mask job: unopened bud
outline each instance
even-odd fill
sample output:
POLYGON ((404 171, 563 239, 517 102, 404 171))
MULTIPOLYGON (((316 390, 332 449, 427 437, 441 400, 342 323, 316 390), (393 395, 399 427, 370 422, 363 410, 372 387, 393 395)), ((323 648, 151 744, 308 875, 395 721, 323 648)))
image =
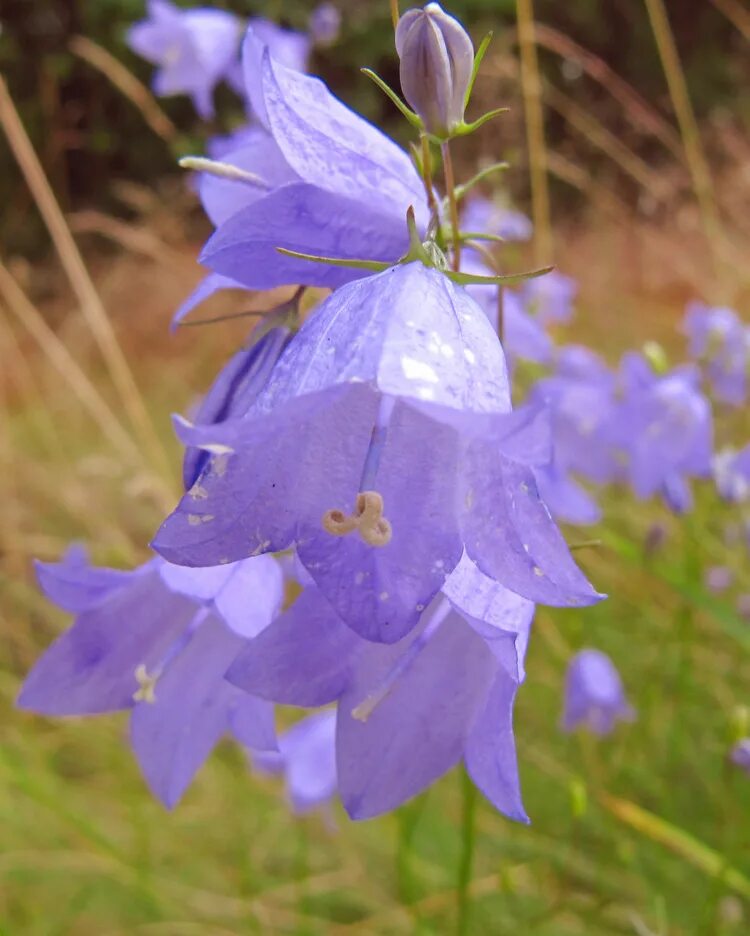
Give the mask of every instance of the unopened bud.
POLYGON ((400 18, 396 31, 396 45, 400 60, 400 77, 402 90, 408 103, 422 120, 428 133, 440 137, 446 137, 463 122, 466 96, 470 85, 474 61, 474 50, 470 37, 458 21, 444 12, 439 3, 431 2, 422 9, 410 9, 400 18))

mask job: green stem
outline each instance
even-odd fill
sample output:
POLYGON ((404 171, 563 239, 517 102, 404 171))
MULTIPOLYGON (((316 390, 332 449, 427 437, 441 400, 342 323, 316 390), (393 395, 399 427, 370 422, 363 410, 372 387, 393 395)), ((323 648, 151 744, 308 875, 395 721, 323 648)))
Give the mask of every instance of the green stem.
POLYGON ((467 771, 463 769, 461 775, 463 804, 462 809, 461 832, 461 841, 462 845, 457 882, 457 936, 466 936, 470 931, 469 927, 470 907, 470 884, 472 875, 476 836, 477 791, 467 771))
POLYGON ((400 16, 399 7, 399 0, 390 0, 390 4, 391 16, 394 29, 395 30, 398 24, 400 16))
POLYGON ((438 206, 432 182, 432 163, 430 145, 427 135, 423 133, 420 137, 421 147, 421 151, 422 173, 424 185, 431 217, 437 219, 438 215, 438 206))
POLYGON ((452 232, 452 246, 453 250, 452 267, 455 272, 460 271, 461 250, 460 237, 460 230, 455 178, 449 141, 445 141, 441 146, 443 160, 446 194, 448 199, 452 232))

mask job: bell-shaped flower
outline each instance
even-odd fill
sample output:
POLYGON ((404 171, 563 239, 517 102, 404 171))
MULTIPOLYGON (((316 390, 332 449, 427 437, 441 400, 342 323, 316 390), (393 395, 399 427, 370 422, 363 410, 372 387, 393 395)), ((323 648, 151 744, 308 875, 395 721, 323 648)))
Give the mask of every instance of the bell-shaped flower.
POLYGON ((706 588, 710 591, 716 593, 720 593, 730 588, 734 580, 734 575, 731 569, 726 566, 718 565, 707 567, 704 574, 704 583, 706 588))
POLYGON ((200 259, 204 265, 228 282, 256 290, 291 284, 335 287, 363 275, 365 271, 311 262, 279 253, 277 248, 328 257, 396 262, 408 249, 406 211, 413 205, 420 230, 426 226, 428 212, 423 184, 409 156, 384 134, 334 97, 320 80, 297 72, 276 61, 250 27, 243 44, 243 60, 246 89, 260 124, 238 150, 224 154, 222 162, 240 172, 219 170, 220 176, 201 183, 201 193, 208 213, 219 228, 206 244, 200 259))
POLYGON ((241 22, 229 12, 206 8, 183 10, 166 0, 147 0, 148 17, 130 28, 127 37, 128 44, 137 54, 158 66, 153 83, 155 94, 162 96, 185 94, 191 96, 199 116, 205 119, 213 116, 213 92, 216 85, 230 73, 236 61, 241 37, 241 22))
POLYGON ((394 643, 410 630, 460 560, 464 548, 485 574, 531 600, 556 605, 585 605, 600 599, 577 567, 539 495, 530 465, 548 458, 546 425, 537 410, 512 413, 502 348, 483 313, 465 290, 437 271, 414 261, 342 287, 313 312, 289 343, 255 403, 243 417, 212 427, 179 426, 183 441, 214 453, 205 471, 159 531, 153 546, 169 561, 192 566, 212 565, 296 546, 303 564, 346 623, 367 638, 394 643))
POLYGON ((339 794, 349 815, 355 819, 370 818, 397 808, 463 760, 473 781, 496 808, 513 819, 527 821, 520 794, 512 721, 515 693, 524 676, 523 664, 534 605, 484 577, 465 556, 413 631, 392 646, 365 641, 345 626, 316 586, 307 587, 293 605, 239 655, 226 676, 244 690, 270 700, 307 707, 337 702, 336 757, 339 794))
POLYGON ((665 375, 656 375, 642 355, 631 353, 624 356, 619 369, 624 394, 608 427, 608 438, 624 460, 626 476, 636 495, 643 500, 660 493, 674 512, 682 513, 690 509, 692 498, 687 479, 691 477, 710 477, 713 445, 713 424, 710 404, 699 389, 699 374, 690 367, 677 368, 665 375))
POLYGON ((599 520, 600 511, 595 499, 576 481, 576 476, 599 483, 606 483, 617 477, 618 469, 607 433, 615 411, 615 378, 602 360, 587 348, 571 346, 559 350, 556 364, 556 373, 537 382, 531 392, 530 401, 548 406, 551 415, 552 435, 552 457, 549 464, 534 469, 541 495, 554 515, 568 522, 586 524, 599 520))
POLYGON ((600 650, 584 649, 574 656, 567 669, 565 685, 563 723, 564 730, 572 731, 581 726, 598 735, 606 735, 612 732, 617 721, 633 721, 635 713, 626 698, 620 675, 610 658, 600 650))
POLYGON ((400 62, 400 77, 402 90, 407 101, 422 121, 427 132, 438 137, 446 137, 462 124, 474 65, 474 50, 470 36, 456 19, 446 13, 437 2, 430 2, 423 8, 410 9, 401 16, 397 25, 395 39, 400 62))
POLYGON ((740 407, 746 400, 750 378, 750 326, 744 324, 734 310, 724 307, 710 307, 698 302, 688 304, 684 322, 684 329, 689 338, 691 355, 704 365, 709 383, 717 400, 740 407))
POLYGON ((263 772, 283 775, 288 798, 295 813, 303 814, 327 805, 337 793, 336 748, 336 717, 334 709, 326 709, 307 716, 279 735, 278 740, 278 751, 252 751, 250 756, 253 767, 263 772))
POLYGON ((24 709, 51 716, 92 715, 131 709, 130 740, 150 790, 168 807, 174 807, 220 738, 229 730, 244 746, 270 751, 276 747, 272 705, 242 692, 223 680, 225 671, 242 647, 265 628, 277 614, 283 598, 283 577, 277 561, 265 556, 215 568, 191 570, 171 565, 158 557, 129 573, 90 566, 83 551, 73 548, 56 564, 38 563, 39 582, 49 599, 77 616, 73 626, 54 642, 32 669, 22 687, 17 704, 24 709))
MULTIPOLYGON (((253 17, 248 22, 248 26, 256 37, 268 50, 273 59, 288 68, 302 72, 307 71, 312 45, 311 37, 302 32, 283 27, 271 20, 261 17, 253 17)), ((230 84, 241 96, 246 97, 245 73, 242 62, 238 59, 227 79, 230 84)), ((247 100, 249 114, 252 118, 252 100, 247 100)))
POLYGON ((742 738, 734 745, 730 753, 730 759, 733 764, 750 776, 750 738, 742 738))

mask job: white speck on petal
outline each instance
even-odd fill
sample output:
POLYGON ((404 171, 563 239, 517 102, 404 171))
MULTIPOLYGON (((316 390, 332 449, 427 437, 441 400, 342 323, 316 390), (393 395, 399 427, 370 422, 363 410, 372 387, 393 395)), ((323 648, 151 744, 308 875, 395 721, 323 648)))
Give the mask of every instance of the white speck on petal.
POLYGON ((428 365, 424 362, 408 357, 403 357, 401 361, 403 371, 408 380, 421 380, 436 384, 439 383, 439 379, 433 368, 428 365))
POLYGON ((472 364, 476 363, 476 357, 471 349, 465 348, 464 351, 464 355, 467 361, 472 364))

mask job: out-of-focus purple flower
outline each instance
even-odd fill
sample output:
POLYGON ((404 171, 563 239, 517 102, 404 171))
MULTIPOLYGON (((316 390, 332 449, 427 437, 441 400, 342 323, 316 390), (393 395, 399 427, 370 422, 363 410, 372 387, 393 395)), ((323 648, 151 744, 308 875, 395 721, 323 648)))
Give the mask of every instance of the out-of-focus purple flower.
POLYGON ((691 508, 692 498, 687 477, 710 477, 713 439, 713 424, 710 404, 699 390, 697 373, 689 367, 678 368, 663 376, 655 374, 643 356, 631 353, 624 356, 620 368, 620 379, 623 386, 623 396, 615 417, 608 424, 608 439, 624 460, 626 476, 637 496, 644 499, 660 493, 674 512, 683 513, 691 508))
POLYGON ((159 531, 154 546, 167 559, 187 565, 210 565, 297 545, 302 562, 343 619, 366 638, 394 643, 409 631, 458 563, 464 549, 485 574, 531 600, 554 605, 586 605, 600 599, 578 569, 538 493, 530 465, 548 460, 548 428, 537 410, 512 413, 502 348, 484 315, 466 291, 439 272, 416 261, 343 286, 318 307, 286 347, 263 391, 245 416, 212 428, 181 426, 183 442, 223 453, 213 457, 198 482, 200 498, 189 492, 159 531))
POLYGON ((495 235, 503 238, 508 241, 525 241, 531 238, 533 231, 533 227, 529 218, 521 212, 509 208, 496 200, 478 196, 467 199, 461 214, 461 227, 463 231, 477 233, 495 235))
MULTIPOLYGON (((268 19, 257 17, 249 20, 248 25, 256 37, 269 51, 272 58, 287 68, 301 72, 307 71, 312 44, 311 38, 304 33, 285 28, 268 19)), ((246 86, 243 62, 237 61, 227 77, 230 84, 241 96, 246 97, 246 86)), ((248 98, 248 103, 252 112, 252 101, 248 98)))
POLYGON ((528 280, 520 286, 520 295, 529 313, 539 320, 543 326, 561 323, 569 323, 573 316, 573 306, 578 290, 578 285, 574 279, 554 270, 546 275, 528 280))
POLYGON ((562 723, 565 731, 573 731, 581 725, 597 735, 605 735, 611 733, 617 721, 633 721, 635 713, 626 698, 620 675, 610 658, 602 652, 594 649, 584 649, 575 655, 568 666, 565 685, 564 710, 562 723))
POLYGON ((705 365, 707 378, 718 401, 737 406, 742 405, 747 397, 748 377, 750 370, 750 328, 742 322, 734 310, 724 307, 711 307, 699 302, 693 302, 688 305, 684 322, 684 329, 689 338, 691 354, 705 365))
POLYGON ((738 451, 732 448, 726 448, 716 454, 713 459, 713 473, 718 493, 725 500, 731 503, 743 503, 750 500, 750 443, 738 451))
MULTIPOLYGON (((505 287, 502 292, 503 308, 503 348, 511 366, 517 358, 543 364, 551 363, 553 355, 553 345, 550 338, 539 323, 527 313, 517 291, 505 287)), ((467 291, 483 310, 494 330, 498 331, 499 303, 498 287, 493 285, 469 285, 467 291)), ((463 272, 484 276, 491 276, 495 273, 471 250, 466 250, 463 256, 462 268, 463 272)))
POLYGON ((750 592, 748 592, 740 595, 737 600, 737 614, 745 620, 750 620, 750 592))
POLYGON ((334 710, 327 709, 306 717, 278 736, 278 752, 251 752, 252 765, 262 771, 275 774, 283 774, 286 783, 287 793, 293 809, 296 813, 303 814, 328 803, 337 792, 336 751, 336 715, 334 710))
POLYGON ((615 411, 615 377, 603 361, 588 349, 576 345, 562 348, 557 356, 557 373, 536 383, 530 397, 532 403, 545 404, 550 410, 552 422, 552 458, 550 464, 534 468, 541 495, 555 516, 568 522, 582 524, 594 523, 599 519, 600 511, 595 499, 576 482, 575 475, 601 484, 611 482, 618 474, 619 469, 607 436, 609 425, 615 411))
POLYGON ((437 2, 430 2, 423 8, 410 9, 401 16, 396 29, 395 42, 400 61, 400 77, 402 90, 407 101, 422 120, 428 133, 443 137, 449 134, 463 122, 467 96, 474 63, 474 51, 471 39, 458 20, 446 13, 437 2))
POLYGON ((328 2, 318 4, 311 14, 309 21, 309 31, 314 43, 320 46, 327 46, 336 42, 340 34, 342 17, 340 11, 334 3, 328 2))
POLYGON ((155 93, 161 96, 187 94, 191 96, 199 116, 205 119, 213 116, 213 90, 218 83, 227 76, 236 60, 241 34, 240 20, 228 12, 204 8, 182 10, 166 0, 147 0, 147 19, 135 24, 128 32, 127 42, 137 54, 158 66, 153 83, 155 93))
POLYGON ((523 662, 534 606, 484 577, 465 557, 445 584, 444 593, 424 613, 417 629, 391 646, 367 642, 346 628, 316 587, 307 588, 293 606, 239 656, 227 677, 248 692, 294 705, 315 706, 338 702, 336 734, 338 788, 344 805, 352 819, 366 819, 392 810, 427 787, 463 758, 472 779, 498 810, 519 821, 528 821, 521 801, 512 726, 512 711, 517 688, 523 677, 523 662))
POLYGON ((705 573, 704 582, 707 589, 713 592, 718 593, 726 590, 732 585, 733 579, 733 575, 732 570, 724 566, 712 566, 707 569, 705 573))
POLYGON ((215 178, 202 183, 201 192, 208 214, 219 227, 202 252, 201 262, 226 280, 253 290, 291 284, 335 287, 363 275, 364 271, 311 262, 279 254, 277 246, 325 257, 396 261, 407 251, 408 239, 405 219, 408 208, 413 205, 419 226, 423 229, 429 217, 423 185, 408 155, 382 133, 335 98, 319 80, 289 69, 275 59, 250 27, 243 46, 243 66, 248 97, 261 124, 240 149, 223 155, 221 160, 250 174, 248 182, 215 178))
POLYGON ((735 744, 730 753, 730 759, 733 764, 738 767, 750 776, 750 738, 743 738, 735 744))
POLYGON ((224 680, 224 672, 248 639, 257 636, 276 615, 283 599, 283 576, 274 558, 263 556, 216 568, 189 570, 157 558, 129 573, 92 567, 81 550, 71 549, 59 564, 37 563, 38 580, 49 599, 77 616, 73 626, 52 644, 31 671, 21 689, 17 704, 22 708, 51 716, 88 715, 131 709, 131 743, 146 780, 154 794, 169 808, 174 807, 221 736, 229 730, 243 745, 264 751, 276 748, 272 708, 267 702, 243 693, 224 680))

